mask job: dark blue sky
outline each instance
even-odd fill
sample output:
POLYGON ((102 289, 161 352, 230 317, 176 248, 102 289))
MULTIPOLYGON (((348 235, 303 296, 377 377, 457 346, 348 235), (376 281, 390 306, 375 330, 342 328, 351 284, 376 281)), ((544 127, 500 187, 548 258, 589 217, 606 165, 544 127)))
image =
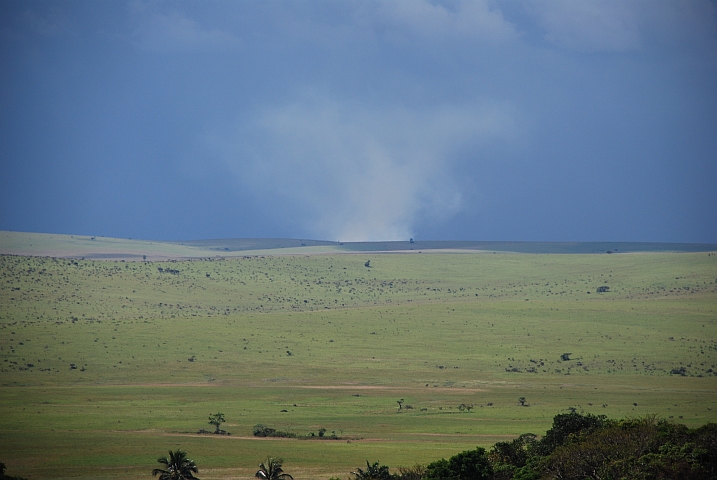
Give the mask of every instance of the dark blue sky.
POLYGON ((283 237, 343 240, 444 239, 550 241, 649 241, 717 243, 717 5, 710 1, 417 1, 102 1, 0 1, 0 229, 169 240, 232 237, 283 237))

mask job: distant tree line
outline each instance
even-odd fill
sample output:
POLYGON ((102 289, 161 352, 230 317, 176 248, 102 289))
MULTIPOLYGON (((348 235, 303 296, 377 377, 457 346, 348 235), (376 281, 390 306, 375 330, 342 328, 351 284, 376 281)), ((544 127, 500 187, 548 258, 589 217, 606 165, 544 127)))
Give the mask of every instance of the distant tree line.
POLYGON ((326 434, 327 430, 326 428, 321 428, 316 432, 310 432, 306 435, 300 435, 293 432, 280 431, 262 424, 258 424, 253 426, 253 435, 257 437, 269 437, 288 438, 309 439, 340 440, 342 440, 342 438, 336 435, 335 431, 328 435, 326 434))
POLYGON ((159 274, 160 273, 167 273, 175 275, 179 274, 180 272, 179 270, 175 269, 158 267, 159 274))

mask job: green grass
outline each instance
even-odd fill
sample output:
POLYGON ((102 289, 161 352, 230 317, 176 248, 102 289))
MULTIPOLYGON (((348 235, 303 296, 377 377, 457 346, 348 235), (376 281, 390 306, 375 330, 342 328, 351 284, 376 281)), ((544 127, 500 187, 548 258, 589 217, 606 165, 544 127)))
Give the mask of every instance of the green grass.
POLYGON ((545 433, 554 415, 572 408, 616 418, 654 413, 694 427, 717 419, 717 256, 707 253, 648 253, 617 255, 554 255, 498 253, 266 255, 176 262, 133 262, 0 256, 0 450, 9 474, 35 478, 111 478, 148 474, 168 448, 185 448, 200 467, 200 478, 251 478, 259 461, 268 455, 283 456, 286 470, 299 478, 345 477, 368 459, 395 467, 429 462, 478 445, 486 446, 524 432, 545 433), (323 427, 343 438, 339 441, 252 438, 252 426, 258 423, 303 435, 323 427), (218 410, 225 414, 231 437, 194 436, 218 410), (475 405, 469 414, 457 410, 462 403, 475 405), (414 408, 397 411, 399 398, 414 408), (525 396, 529 407, 519 407, 517 398, 525 396), (595 292, 603 284, 611 287, 608 293, 595 292), (669 373, 683 366, 684 376, 669 373))

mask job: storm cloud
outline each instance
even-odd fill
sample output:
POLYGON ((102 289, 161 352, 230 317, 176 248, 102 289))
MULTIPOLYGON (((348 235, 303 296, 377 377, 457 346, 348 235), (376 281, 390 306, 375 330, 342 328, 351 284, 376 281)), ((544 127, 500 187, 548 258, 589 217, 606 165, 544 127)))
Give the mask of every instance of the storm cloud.
POLYGON ((0 22, 2 110, 0 114, 0 229, 167 239, 233 237, 295 237, 337 240, 456 239, 493 240, 615 240, 717 242, 717 34, 717 13, 713 2, 693 0, 654 3, 592 0, 516 2, 474 1, 260 2, 3 2, 0 22))

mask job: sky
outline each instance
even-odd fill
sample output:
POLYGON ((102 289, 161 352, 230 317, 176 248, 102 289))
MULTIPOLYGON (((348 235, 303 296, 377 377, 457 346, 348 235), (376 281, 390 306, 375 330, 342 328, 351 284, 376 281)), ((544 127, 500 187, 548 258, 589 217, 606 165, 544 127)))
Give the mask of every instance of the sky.
POLYGON ((421 0, 203 1, 72 1, 0 0, 0 230, 7 230, 164 240, 227 238, 300 238, 343 241, 418 240, 553 241, 633 241, 717 243, 717 3, 709 0, 643 0, 425 1, 421 0))

